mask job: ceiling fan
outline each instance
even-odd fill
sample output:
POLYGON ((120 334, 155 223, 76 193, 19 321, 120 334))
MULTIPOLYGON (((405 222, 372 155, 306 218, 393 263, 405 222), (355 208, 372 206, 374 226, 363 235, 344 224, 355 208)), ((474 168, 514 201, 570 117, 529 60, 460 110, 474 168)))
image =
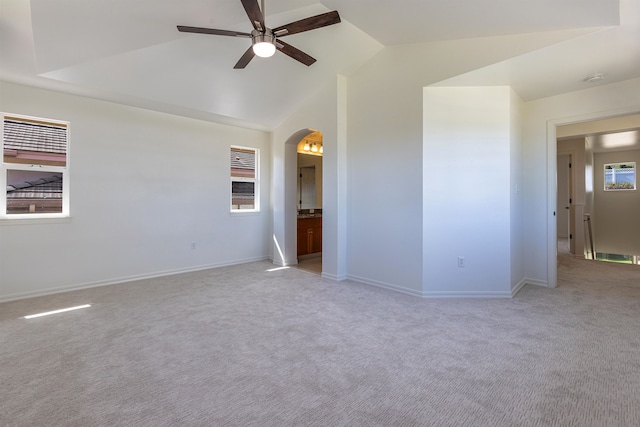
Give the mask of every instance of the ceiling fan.
POLYGON ((185 26, 176 26, 180 32, 196 33, 249 38, 253 39, 252 44, 235 65, 235 69, 244 69, 255 55, 263 57, 269 57, 273 55, 276 49, 290 57, 308 66, 312 65, 316 59, 296 48, 279 40, 282 37, 340 23, 340 17, 337 11, 333 11, 310 17, 271 29, 265 26, 264 11, 264 0, 262 0, 262 7, 258 4, 258 0, 240 0, 254 28, 250 33, 225 30, 185 26))

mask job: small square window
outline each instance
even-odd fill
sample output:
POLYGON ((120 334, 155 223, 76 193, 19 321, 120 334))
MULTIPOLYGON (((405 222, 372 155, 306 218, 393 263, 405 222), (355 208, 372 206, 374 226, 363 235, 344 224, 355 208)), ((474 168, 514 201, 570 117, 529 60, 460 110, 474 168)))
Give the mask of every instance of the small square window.
POLYGON ((244 147, 238 147, 232 146, 230 152, 231 199, 231 212, 244 211, 259 211, 259 183, 258 179, 259 173, 259 158, 257 149, 244 147))
POLYGON ((636 190, 636 162, 626 162, 624 163, 620 163, 604 164, 604 191, 615 191, 636 190))

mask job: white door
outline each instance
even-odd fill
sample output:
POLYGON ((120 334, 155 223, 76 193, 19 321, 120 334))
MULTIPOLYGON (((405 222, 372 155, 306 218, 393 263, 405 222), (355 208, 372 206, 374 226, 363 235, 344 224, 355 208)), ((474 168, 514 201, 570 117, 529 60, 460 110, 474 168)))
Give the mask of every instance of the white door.
MULTIPOLYGON (((570 221, 571 193, 570 189, 571 183, 571 177, 570 168, 571 156, 568 154, 557 155, 557 233, 558 239, 569 239, 570 237, 570 221)), ((569 240, 565 242, 570 246, 569 240)))

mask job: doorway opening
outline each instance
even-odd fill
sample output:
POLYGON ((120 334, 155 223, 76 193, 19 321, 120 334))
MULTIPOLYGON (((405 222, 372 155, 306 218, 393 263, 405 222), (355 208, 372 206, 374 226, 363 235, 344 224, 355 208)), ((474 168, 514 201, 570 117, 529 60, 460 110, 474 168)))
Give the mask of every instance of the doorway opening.
POLYGON ((561 152, 560 145, 560 141, 558 145, 557 166, 557 222, 558 252, 575 253, 575 248, 572 230, 574 226, 572 211, 575 211, 573 192, 572 161, 572 153, 561 152))
POLYGON ((297 158, 297 181, 296 185, 297 203, 296 229, 297 267, 304 270, 318 274, 322 274, 323 212, 323 133, 314 130, 299 141, 296 148, 297 158))
POLYGON ((637 263, 640 247, 636 242, 640 232, 634 220, 640 213, 640 203, 632 197, 628 197, 621 191, 607 193, 606 180, 607 162, 624 161, 640 161, 640 113, 631 112, 627 115, 608 117, 595 117, 568 124, 556 123, 556 194, 556 211, 555 231, 556 257, 566 248, 572 256, 593 260, 604 260, 632 264, 637 263), (614 255, 620 253, 632 253, 624 256, 614 255))

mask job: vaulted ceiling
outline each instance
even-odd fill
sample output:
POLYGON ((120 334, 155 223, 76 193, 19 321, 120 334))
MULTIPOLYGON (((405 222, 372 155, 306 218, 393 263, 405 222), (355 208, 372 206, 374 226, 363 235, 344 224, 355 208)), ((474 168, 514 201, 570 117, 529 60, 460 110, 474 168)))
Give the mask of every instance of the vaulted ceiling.
MULTIPOLYGON (((249 32, 251 25, 239 0, 0 0, 0 79, 173 113, 249 127, 269 129, 277 126, 310 97, 339 74, 350 76, 382 50, 462 39, 528 33, 544 35, 550 32, 568 32, 561 42, 449 80, 446 84, 511 84, 522 97, 528 100, 584 88, 583 78, 595 71, 606 75, 602 84, 640 77, 640 0, 447 0, 265 0, 266 24, 270 28, 331 10, 338 10, 343 21, 339 24, 287 37, 286 41, 317 59, 317 63, 307 67, 279 53, 270 58, 255 58, 244 70, 233 70, 234 65, 250 44, 250 39, 177 32, 176 24, 249 32)), ((447 61, 446 56, 430 60, 447 61)))

